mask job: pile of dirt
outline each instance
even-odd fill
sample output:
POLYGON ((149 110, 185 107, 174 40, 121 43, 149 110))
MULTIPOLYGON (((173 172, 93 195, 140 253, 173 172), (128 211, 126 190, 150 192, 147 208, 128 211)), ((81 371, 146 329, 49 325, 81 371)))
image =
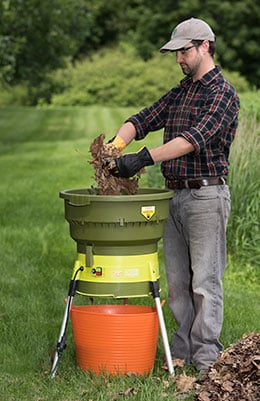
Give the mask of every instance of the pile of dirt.
POLYGON ((260 333, 254 333, 254 332, 243 336, 237 343, 233 344, 223 352, 214 365, 208 370, 203 378, 199 382, 199 392, 194 399, 197 401, 260 401, 260 333))
POLYGON ((90 162, 93 166, 95 171, 95 181, 97 182, 98 188, 93 189, 93 192, 100 195, 132 195, 138 193, 138 181, 140 177, 141 172, 137 173, 135 177, 131 178, 125 178, 115 177, 111 175, 108 169, 109 163, 113 161, 114 158, 121 156, 121 152, 115 148, 112 144, 104 144, 105 135, 101 134, 93 141, 90 147, 90 152, 93 158, 90 162))

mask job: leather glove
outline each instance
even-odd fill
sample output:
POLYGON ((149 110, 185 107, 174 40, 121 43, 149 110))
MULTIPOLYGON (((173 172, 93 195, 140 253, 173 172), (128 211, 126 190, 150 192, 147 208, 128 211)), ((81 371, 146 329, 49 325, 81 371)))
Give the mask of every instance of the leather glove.
POLYGON ((108 146, 112 145, 113 146, 118 150, 120 151, 124 149, 126 146, 126 144, 124 140, 119 136, 115 136, 109 140, 106 145, 108 146))
POLYGON ((113 160, 113 161, 109 163, 108 168, 110 173, 116 177, 129 178, 133 176, 140 170, 146 166, 153 165, 154 162, 147 148, 143 147, 139 152, 135 153, 129 153, 122 156, 113 160))

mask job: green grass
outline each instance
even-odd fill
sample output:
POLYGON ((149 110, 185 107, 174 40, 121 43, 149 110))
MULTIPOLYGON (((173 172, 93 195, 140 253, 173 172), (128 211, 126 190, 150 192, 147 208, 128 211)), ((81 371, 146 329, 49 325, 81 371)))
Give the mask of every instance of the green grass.
MULTIPOLYGON (((136 110, 92 106, 88 108, 72 108, 52 110, 20 109, 0 109, 0 169, 1 173, 0 188, 0 235, 1 267, 0 286, 1 290, 0 305, 0 359, 1 363, 0 384, 0 399, 7 401, 74 401, 83 400, 104 401, 120 399, 139 400, 175 400, 175 384, 162 369, 163 349, 160 338, 153 373, 147 377, 97 377, 81 371, 76 365, 71 325, 68 329, 68 348, 64 351, 58 371, 58 380, 50 380, 49 375, 51 365, 49 353, 56 345, 64 310, 64 303, 76 253, 76 247, 69 235, 68 225, 64 218, 64 203, 59 197, 59 190, 94 185, 93 172, 89 163, 89 145, 96 136, 103 132, 110 138, 125 118, 136 110)), ((222 341, 226 347, 246 333, 260 330, 259 312, 260 296, 257 267, 252 260, 245 266, 231 253, 225 281, 225 318, 222 335, 222 341)), ((156 168, 142 178, 141 186, 162 186, 163 182, 156 168)), ((164 312, 169 338, 173 334, 175 327, 166 302, 164 312)), ((162 299, 168 300, 162 253, 160 245, 162 299)), ((161 137, 153 134, 149 138, 149 147, 160 143, 161 137)), ((138 299, 133 302, 153 304, 153 300, 138 299)), ((142 144, 133 144, 132 149, 138 149, 142 144)), ((187 395, 184 400, 192 400, 192 395, 187 395)), ((194 374, 193 370, 188 368, 187 373, 194 374)), ((80 302, 81 298, 76 297, 74 302, 80 302)))
POLYGON ((260 239, 259 229, 260 215, 260 182, 259 178, 260 160, 260 126, 255 117, 245 118, 240 121, 240 125, 238 133, 231 151, 231 165, 229 179, 229 183, 232 194, 232 206, 228 233, 229 251, 238 259, 246 265, 247 263, 260 266, 260 251, 259 247, 260 239))

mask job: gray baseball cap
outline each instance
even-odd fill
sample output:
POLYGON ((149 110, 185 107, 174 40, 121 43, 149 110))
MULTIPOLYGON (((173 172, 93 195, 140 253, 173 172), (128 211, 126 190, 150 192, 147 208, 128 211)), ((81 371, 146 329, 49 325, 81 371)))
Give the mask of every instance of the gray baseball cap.
POLYGON ((204 40, 215 41, 215 35, 210 27, 207 23, 200 19, 192 18, 184 21, 179 24, 173 31, 171 36, 171 40, 164 45, 164 46, 160 48, 160 52, 173 51, 180 49, 193 40, 204 40))

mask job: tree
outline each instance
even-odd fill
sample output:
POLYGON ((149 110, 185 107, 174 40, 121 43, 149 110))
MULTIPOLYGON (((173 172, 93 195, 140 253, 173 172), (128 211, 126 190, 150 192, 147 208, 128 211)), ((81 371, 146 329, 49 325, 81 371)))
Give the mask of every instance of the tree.
POLYGON ((218 59, 223 67, 238 71, 252 84, 259 88, 260 86, 260 70, 259 66, 260 54, 259 40, 260 36, 260 3, 254 0, 233 0, 229 1, 207 0, 207 11, 205 15, 215 22, 217 38, 218 59))
POLYGON ((223 68, 240 72, 253 86, 260 87, 260 70, 259 66, 260 52, 258 41, 260 34, 260 4, 254 0, 175 0, 174 4, 171 0, 43 0, 0 0, 0 78, 10 84, 22 83, 27 82, 30 88, 38 88, 38 95, 48 78, 49 72, 63 66, 66 60, 75 60, 89 56, 98 49, 123 41, 132 42, 144 60, 148 60, 170 37, 171 30, 181 21, 191 17, 204 18, 212 27, 217 37, 217 58, 223 68))
POLYGON ((130 2, 128 16, 132 20, 130 25, 134 23, 135 28, 127 32, 128 39, 132 41, 144 59, 151 57, 154 49, 159 49, 170 37, 172 29, 180 22, 191 17, 201 18, 207 21, 213 29, 217 37, 217 56, 220 63, 223 67, 232 71, 238 71, 252 84, 259 88, 260 86, 260 70, 259 66, 260 54, 259 40, 260 34, 260 3, 253 0, 231 0, 227 1, 211 0, 175 0, 174 4, 171 0, 141 0, 139 1, 130 2))
POLYGON ((63 65, 64 57, 71 56, 77 52, 80 45, 85 39, 85 33, 86 11, 84 1, 78 0, 46 0, 42 1, 34 0, 2 0, 0 4, 0 70, 3 80, 10 83, 15 83, 23 81, 29 81, 31 85, 35 85, 41 81, 47 72, 63 65))

